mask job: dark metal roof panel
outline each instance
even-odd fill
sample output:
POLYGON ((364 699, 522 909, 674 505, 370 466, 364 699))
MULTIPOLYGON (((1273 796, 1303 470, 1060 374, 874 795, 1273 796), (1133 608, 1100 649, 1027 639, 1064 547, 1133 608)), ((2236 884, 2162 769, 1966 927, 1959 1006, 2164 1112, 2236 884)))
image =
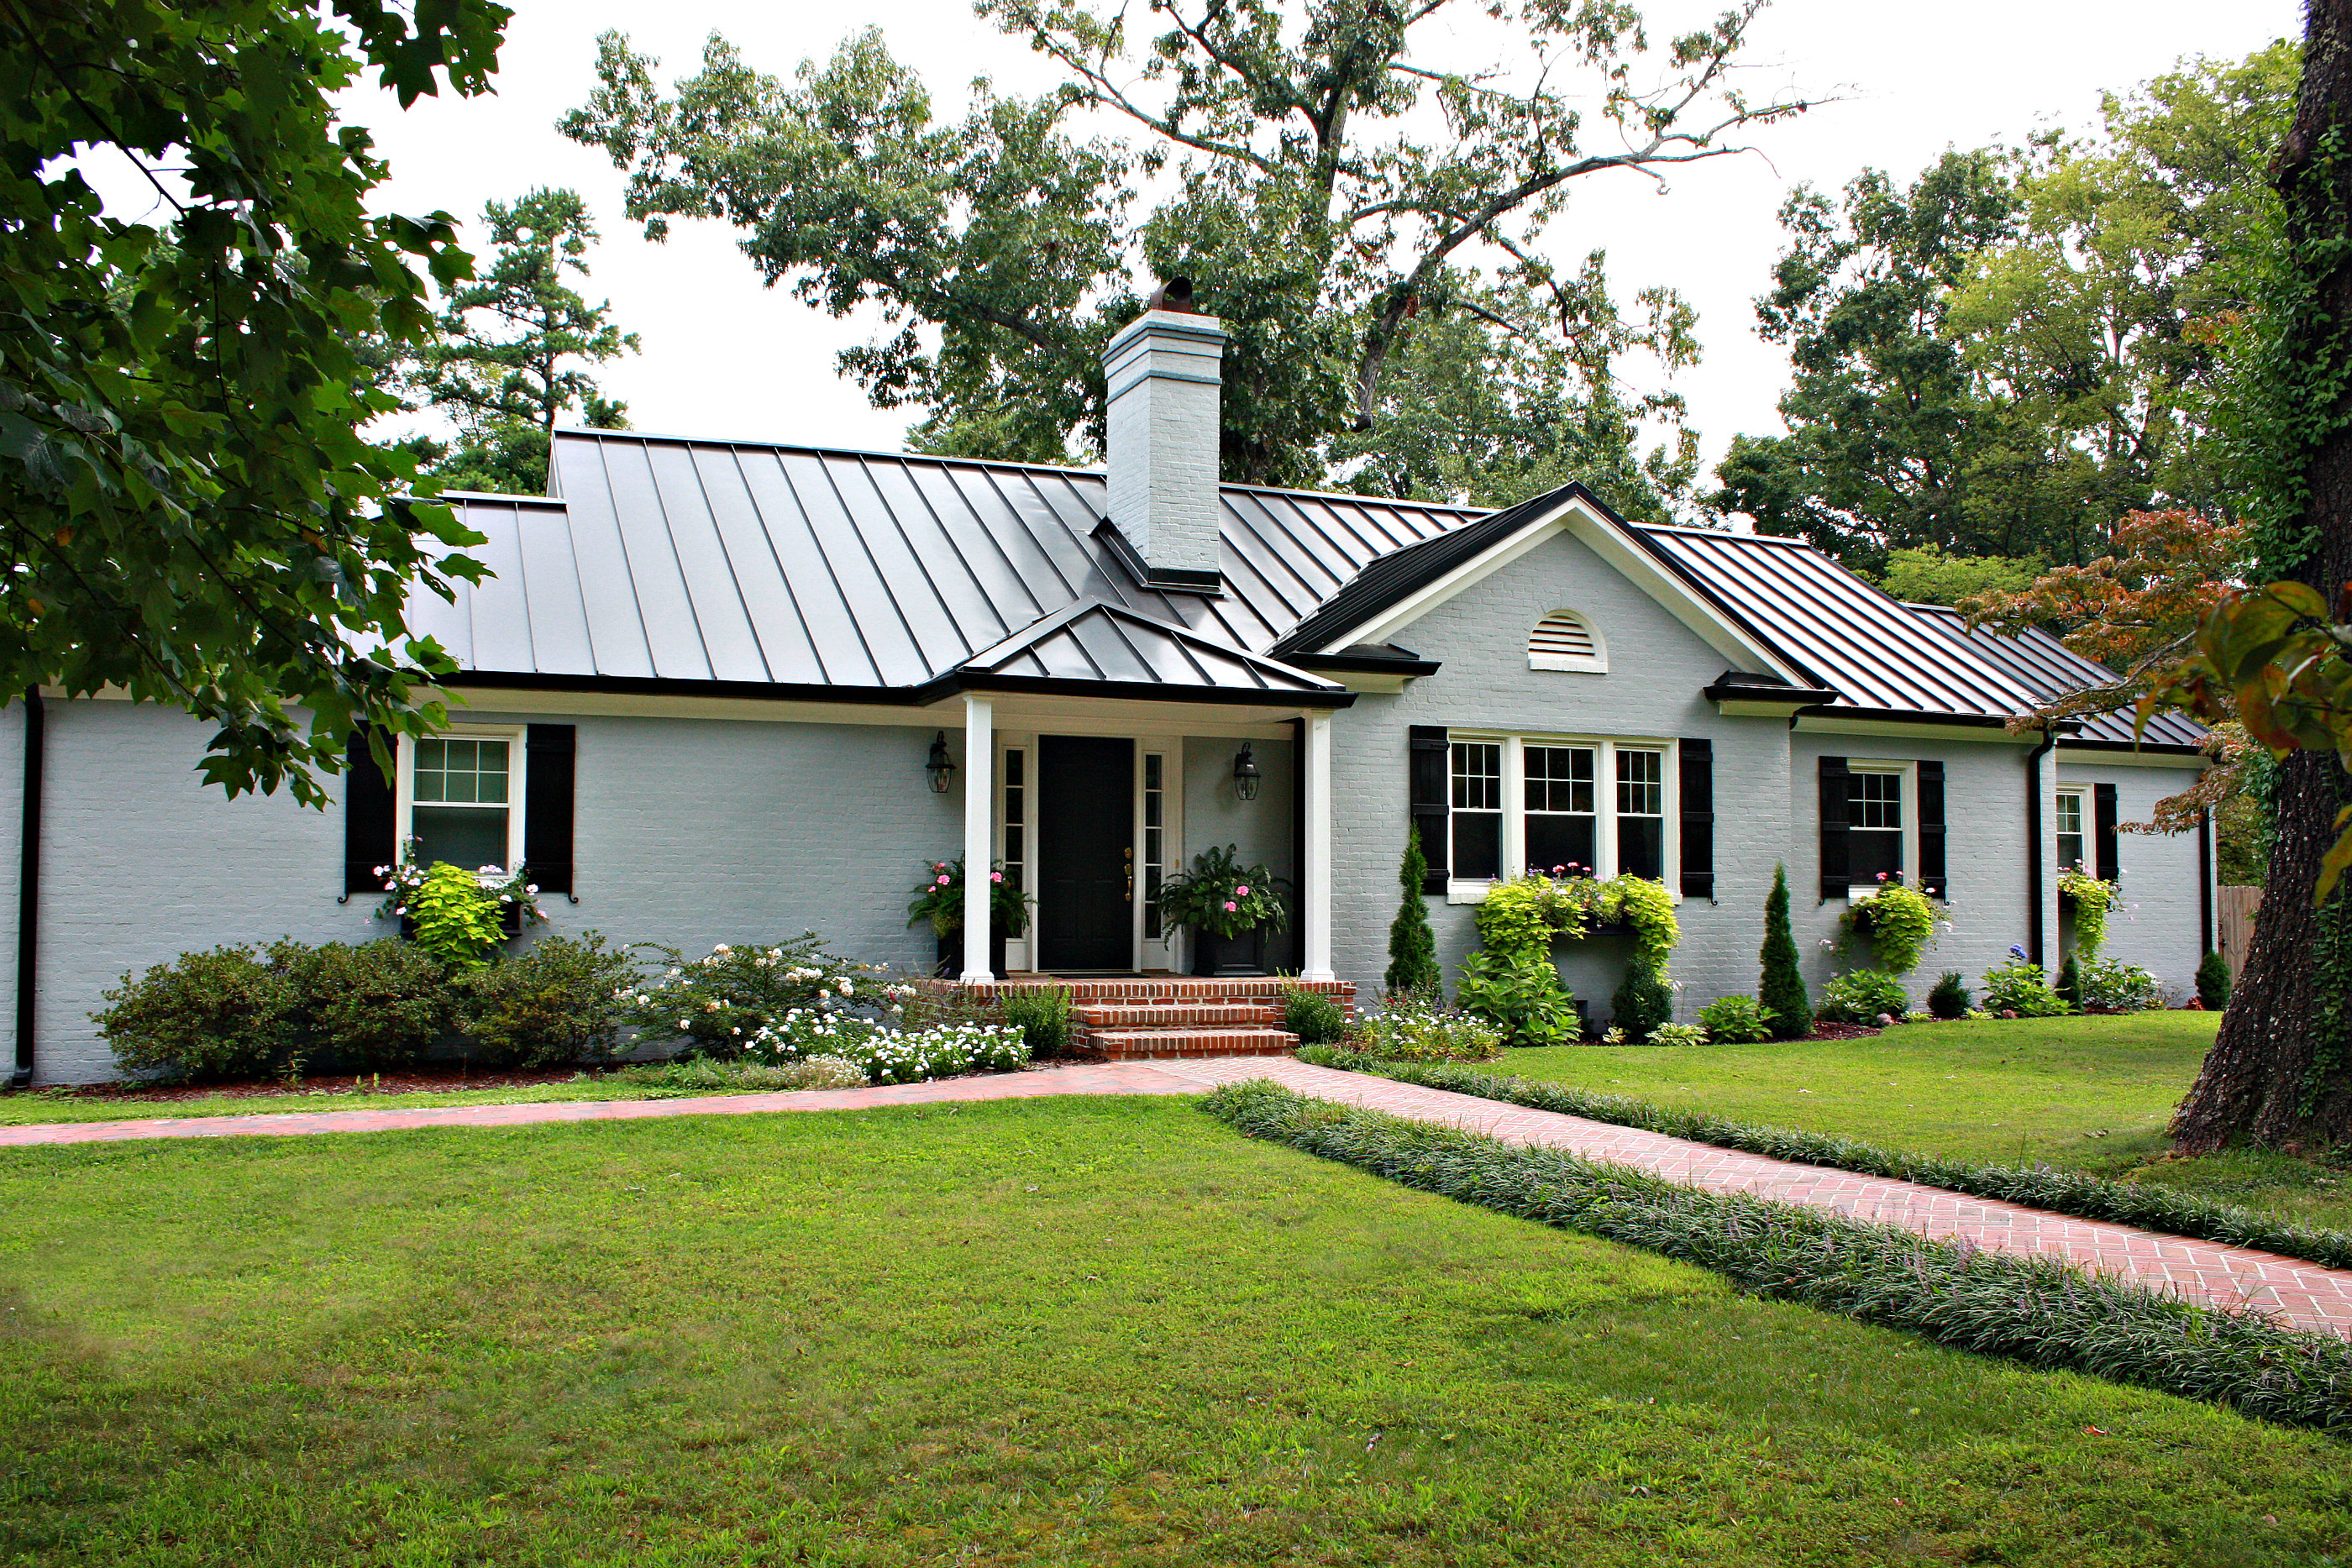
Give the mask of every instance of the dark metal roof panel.
POLYGON ((1928 639, 1907 609, 1809 546, 1791 540, 1714 530, 1643 526, 1637 531, 1664 559, 1842 696, 1837 707, 1915 712, 1925 716, 2002 716, 2035 706, 2035 694, 1973 647, 1941 638, 1928 639))
MULTIPOLYGON (((2115 679, 2114 671, 2071 650, 2061 640, 2037 626, 2014 634, 2004 634, 1987 628, 1969 629, 1958 612, 1943 606, 1914 604, 1908 607, 1920 618, 1981 653, 2047 701, 2115 679)), ((2139 741, 2162 746, 2202 747, 2208 731, 2183 714, 2164 711, 2152 716, 2139 741)), ((2131 713, 2084 716, 2080 739, 2129 744, 2135 740, 2131 713)))

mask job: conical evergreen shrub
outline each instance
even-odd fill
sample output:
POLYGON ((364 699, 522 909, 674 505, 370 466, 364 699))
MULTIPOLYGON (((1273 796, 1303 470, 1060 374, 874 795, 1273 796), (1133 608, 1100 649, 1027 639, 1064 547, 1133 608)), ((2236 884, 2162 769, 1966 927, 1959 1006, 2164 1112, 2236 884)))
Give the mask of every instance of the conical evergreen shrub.
POLYGON ((2231 977, 2227 961, 2218 950, 2208 952, 2199 965, 2195 977, 2197 996, 2205 1009, 2218 1011, 2226 1008, 2231 988, 2231 977))
POLYGON ((2069 1004, 2070 1008, 2078 1012, 2084 1008, 2080 967, 2076 953, 2070 951, 2065 956, 2053 988, 2057 995, 2069 1004))
POLYGON ((1775 1039, 1802 1039, 1812 1031, 1812 1010, 1790 925, 1790 896, 1784 866, 1776 866, 1775 881, 1766 904, 1766 933, 1760 952, 1761 977, 1759 999, 1774 1023, 1775 1039))
POLYGON ((1433 934, 1427 917, 1423 891, 1427 865, 1416 826, 1409 828, 1407 845, 1399 873, 1402 894, 1399 910, 1391 925, 1389 940, 1390 962, 1384 976, 1384 987, 1390 994, 1423 993, 1436 997, 1442 990, 1442 976, 1436 958, 1433 934))

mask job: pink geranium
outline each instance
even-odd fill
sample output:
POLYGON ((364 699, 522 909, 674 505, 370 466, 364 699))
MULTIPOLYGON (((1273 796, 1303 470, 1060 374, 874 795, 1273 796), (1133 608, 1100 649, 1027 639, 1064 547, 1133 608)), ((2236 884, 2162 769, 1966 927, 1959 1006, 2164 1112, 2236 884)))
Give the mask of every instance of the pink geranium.
POLYGON ((1226 912, 1231 913, 1237 912, 1238 906, 1236 903, 1229 901, 1224 904, 1224 908, 1226 912))
POLYGON ((1247 896, 1251 890, 1245 885, 1237 885, 1234 890, 1234 894, 1236 898, 1247 896))
POLYGON ((941 875, 937 878, 937 885, 945 886, 950 884, 951 880, 949 876, 941 875))
POLYGON ((1001 883, 1003 880, 1003 874, 1000 872, 991 872, 991 882, 1001 883))

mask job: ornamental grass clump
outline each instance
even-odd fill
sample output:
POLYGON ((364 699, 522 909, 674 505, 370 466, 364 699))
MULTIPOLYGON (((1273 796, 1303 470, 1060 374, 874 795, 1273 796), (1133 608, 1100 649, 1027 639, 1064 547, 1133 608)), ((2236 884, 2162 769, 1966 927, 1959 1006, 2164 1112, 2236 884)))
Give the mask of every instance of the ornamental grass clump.
POLYGON ((1864 1223, 1816 1208, 1702 1189, 1575 1155, 1315 1101, 1262 1080, 1221 1087, 1202 1099, 1202 1109, 1239 1132, 1373 1173, 1412 1188, 1644 1249, 1722 1273, 1745 1293, 1800 1302, 1858 1321, 1920 1333, 1939 1343, 2219 1403, 2252 1417, 2330 1430, 2352 1429, 2352 1346, 2336 1335, 2294 1332, 2258 1316, 2211 1310, 2136 1282, 2079 1272, 2061 1262, 1935 1241, 1898 1227, 1864 1223))

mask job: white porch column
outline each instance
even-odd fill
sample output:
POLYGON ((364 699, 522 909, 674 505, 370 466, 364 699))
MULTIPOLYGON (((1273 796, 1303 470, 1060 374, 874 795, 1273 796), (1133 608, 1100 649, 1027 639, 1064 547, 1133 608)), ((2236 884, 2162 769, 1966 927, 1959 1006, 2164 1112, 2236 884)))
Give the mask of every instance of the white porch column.
POLYGON ((965 982, 982 982, 995 977, 989 967, 992 847, 993 755, 992 701, 984 695, 965 695, 965 737, 963 967, 960 978, 965 982))
POLYGON ((1305 789, 1305 862, 1302 878, 1303 958, 1301 978, 1311 982, 1334 980, 1331 955, 1331 714, 1309 713, 1306 727, 1306 757, 1300 759, 1299 786, 1305 789))

